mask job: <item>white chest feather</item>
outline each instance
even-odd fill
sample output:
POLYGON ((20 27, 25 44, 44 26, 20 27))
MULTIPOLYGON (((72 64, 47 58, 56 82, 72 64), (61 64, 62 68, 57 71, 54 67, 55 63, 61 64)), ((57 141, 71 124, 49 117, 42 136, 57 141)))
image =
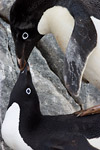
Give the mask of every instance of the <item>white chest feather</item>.
POLYGON ((59 45, 64 52, 65 52, 66 48, 68 43, 73 30, 74 25, 74 21, 73 17, 72 17, 67 9, 60 6, 55 6, 51 8, 44 12, 44 13, 38 25, 38 32, 41 34, 53 33, 53 34, 55 37, 59 45))
POLYGON ((93 17, 91 17, 92 20, 95 26, 97 33, 97 45, 88 59, 88 60, 85 71, 84 72, 84 77, 94 85, 98 88, 100 89, 100 20, 97 19, 93 17))
POLYGON ((92 139, 87 139, 90 144, 94 147, 98 149, 100 149, 100 138, 94 138, 92 139))
POLYGON ((33 150, 32 148, 25 143, 19 132, 19 123, 20 109, 17 103, 13 103, 7 111, 2 125, 1 131, 2 137, 7 145, 14 150, 33 150))

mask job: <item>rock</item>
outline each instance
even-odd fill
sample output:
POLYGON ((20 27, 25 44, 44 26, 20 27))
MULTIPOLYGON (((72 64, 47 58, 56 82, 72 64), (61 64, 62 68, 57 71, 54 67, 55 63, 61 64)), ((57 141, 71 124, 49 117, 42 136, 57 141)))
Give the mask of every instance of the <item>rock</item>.
MULTIPOLYGON (((10 93, 12 89, 13 85, 14 86, 16 78, 16 75, 14 71, 13 70, 14 66, 13 65, 12 59, 10 53, 8 49, 8 38, 6 29, 8 29, 8 26, 3 26, 2 21, 1 19, 0 22, 0 130, 1 128, 1 124, 3 120, 7 107, 9 100, 10 93)), ((2 140, 1 139, 1 133, 0 135, 0 149, 3 150, 3 148, 9 150, 9 149, 5 147, 2 140)))
POLYGON ((69 97, 67 92, 65 88, 62 84, 59 78, 52 72, 48 66, 48 65, 45 59, 42 57, 40 52, 35 48, 32 53, 30 57, 30 63, 32 75, 34 83, 35 86, 38 93, 41 105, 41 110, 43 113, 44 114, 49 114, 51 115, 71 113, 80 108, 78 106, 71 97, 69 97), (71 104, 74 103, 73 105, 71 104))
POLYGON ((9 14, 11 7, 15 0, 0 0, 0 16, 4 17, 6 21, 9 21, 9 14))
POLYGON ((87 84, 83 82, 82 85, 80 93, 81 102, 83 106, 84 109, 97 105, 99 105, 100 103, 100 90, 95 87, 91 84, 87 84))
POLYGON ((48 34, 48 35, 43 37, 40 41, 37 46, 38 48, 41 52, 44 58, 46 59, 49 66, 52 71, 58 76, 59 76, 59 77, 63 84, 64 84, 63 75, 63 69, 64 59, 64 55, 59 46, 58 46, 56 41, 52 34, 48 34))

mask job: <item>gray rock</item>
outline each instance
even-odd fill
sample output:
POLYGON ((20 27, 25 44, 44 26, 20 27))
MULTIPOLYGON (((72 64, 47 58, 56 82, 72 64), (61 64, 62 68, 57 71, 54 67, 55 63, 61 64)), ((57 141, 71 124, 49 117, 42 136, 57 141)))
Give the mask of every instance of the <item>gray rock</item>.
POLYGON ((6 21, 9 21, 9 14, 11 7, 15 0, 0 0, 0 16, 4 17, 6 21))
POLYGON ((29 60, 31 68, 32 75, 34 83, 35 86, 38 93, 41 105, 41 110, 43 113, 44 114, 50 114, 54 115, 59 114, 71 113, 75 111, 75 108, 76 108, 77 111, 79 108, 77 104, 73 101, 71 97, 69 97, 67 92, 65 88, 62 84, 59 78, 52 72, 48 66, 48 65, 45 59, 42 57, 40 52, 35 48, 32 53, 29 60), (71 104, 74 103, 73 105, 71 104), (74 107, 75 105, 76 107, 74 107))
POLYGON ((95 87, 91 84, 82 83, 82 87, 80 93, 81 102, 83 106, 84 109, 97 105, 99 105, 100 103, 100 90, 95 87))
POLYGON ((64 59, 64 55, 59 46, 58 46, 56 41, 52 34, 48 34, 48 35, 43 37, 40 41, 37 46, 38 48, 41 52, 45 59, 46 59, 49 66, 52 71, 57 75, 58 75, 63 84, 64 84, 63 77, 63 69, 64 59))
MULTIPOLYGON (((7 30, 6 32, 5 28, 2 23, 0 23, 0 116, 1 114, 0 119, 0 130, 1 128, 1 124, 3 120, 7 107, 9 100, 10 93, 14 84, 15 84, 15 79, 16 77, 13 71, 13 66, 14 68, 10 53, 8 49, 8 41, 7 30)), ((3 150, 3 148, 9 150, 6 146, 5 147, 1 138, 1 133, 0 135, 0 148, 3 150)), ((8 27, 9 26, 6 26, 6 30, 8 27)), ((0 20, 0 22, 2 22, 2 20, 0 20)))

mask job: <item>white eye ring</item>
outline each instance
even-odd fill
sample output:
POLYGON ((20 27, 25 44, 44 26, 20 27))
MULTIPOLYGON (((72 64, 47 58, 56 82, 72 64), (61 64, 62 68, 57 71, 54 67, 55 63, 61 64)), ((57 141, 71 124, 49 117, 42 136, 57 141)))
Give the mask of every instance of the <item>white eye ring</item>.
POLYGON ((24 40, 28 39, 29 35, 27 32, 24 32, 22 35, 23 40, 24 40))
POLYGON ((30 95, 31 93, 31 89, 29 88, 26 89, 26 94, 30 95))
POLYGON ((25 71, 20 72, 23 74, 24 72, 25 71))

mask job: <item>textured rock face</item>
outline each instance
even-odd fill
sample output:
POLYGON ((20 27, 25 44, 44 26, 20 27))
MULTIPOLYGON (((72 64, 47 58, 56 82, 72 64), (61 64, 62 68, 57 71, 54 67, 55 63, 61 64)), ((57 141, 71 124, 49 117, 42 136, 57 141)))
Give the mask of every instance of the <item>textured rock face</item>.
MULTIPOLYGON (((42 113, 45 114, 55 115, 60 114, 65 114, 72 113, 75 111, 79 110, 80 108, 75 102, 73 98, 69 96, 65 87, 64 86, 62 73, 63 71, 63 67, 64 55, 61 51, 52 35, 48 35, 41 39, 41 40, 38 45, 38 49, 34 48, 32 53, 29 59, 33 81, 34 84, 36 89, 39 96, 40 104, 42 113)), ((14 0, 1 0, 0 3, 0 17, 1 15, 0 24, 0 128, 1 130, 1 126, 7 107, 11 91, 17 79, 19 71, 17 66, 16 63, 16 58, 14 49, 14 45, 9 25, 4 20, 4 18, 6 18, 5 20, 9 20, 9 11, 12 4, 14 0), (3 20, 2 18, 3 15, 3 20)), ((87 108, 94 105, 99 104, 100 96, 100 91, 96 89, 93 85, 82 83, 82 86, 80 94, 81 102, 82 103, 84 108, 87 108)), ((5 146, 2 139, 0 133, 0 150, 9 150, 9 148, 5 146)))
POLYGON ((10 9, 12 5, 15 0, 1 0, 0 3, 0 16, 4 17, 6 20, 9 20, 9 15, 10 9))

